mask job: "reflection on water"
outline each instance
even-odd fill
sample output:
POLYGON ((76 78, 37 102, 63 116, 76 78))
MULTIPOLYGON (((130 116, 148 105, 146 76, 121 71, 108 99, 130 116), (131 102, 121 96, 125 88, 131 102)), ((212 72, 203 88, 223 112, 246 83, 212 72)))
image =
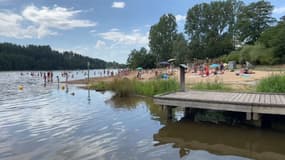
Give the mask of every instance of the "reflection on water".
POLYGON ((0 78, 0 160, 69 160, 110 159, 142 160, 149 159, 164 160, 187 159, 196 160, 200 159, 213 160, 221 160, 228 159, 232 160, 257 159, 285 159, 285 143, 281 142, 285 139, 284 133, 254 129, 195 123, 183 119, 171 122, 167 121, 165 111, 159 106, 153 104, 152 99, 139 97, 123 98, 112 97, 114 93, 108 92, 97 92, 90 90, 83 90, 71 85, 48 83, 44 86, 41 78, 28 76, 20 76, 19 72, 1 72, 0 78), (23 91, 18 89, 18 85, 24 85, 23 91))
POLYGON ((160 142, 155 145, 162 145, 172 143, 174 148, 179 148, 180 156, 182 157, 192 152, 190 150, 206 150, 212 153, 222 155, 235 155, 248 157, 256 159, 285 159, 284 150, 285 145, 280 143, 280 140, 284 138, 284 133, 281 133, 250 128, 242 128, 225 126, 201 123, 195 123, 185 119, 175 122, 167 123, 167 125, 161 128, 158 133, 154 134, 154 140, 160 142))

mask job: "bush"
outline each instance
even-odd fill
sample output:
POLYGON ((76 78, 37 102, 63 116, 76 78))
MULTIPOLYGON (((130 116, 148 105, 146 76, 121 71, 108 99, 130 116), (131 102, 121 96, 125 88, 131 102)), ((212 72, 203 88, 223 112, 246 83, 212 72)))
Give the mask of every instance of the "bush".
POLYGON ((232 52, 224 58, 224 62, 233 61, 239 62, 240 58, 240 54, 239 51, 234 51, 232 52))
POLYGON ((267 48, 260 44, 255 44, 257 45, 250 45, 244 46, 241 50, 232 52, 228 55, 220 58, 226 61, 235 61, 241 64, 243 64, 247 61, 248 61, 253 64, 258 65, 270 65, 277 64, 280 59, 274 55, 274 48, 267 48))
POLYGON ((266 78, 265 78, 261 80, 260 81, 257 85, 256 90, 258 92, 264 92, 281 93, 285 93, 285 75, 273 75, 273 76, 266 78))

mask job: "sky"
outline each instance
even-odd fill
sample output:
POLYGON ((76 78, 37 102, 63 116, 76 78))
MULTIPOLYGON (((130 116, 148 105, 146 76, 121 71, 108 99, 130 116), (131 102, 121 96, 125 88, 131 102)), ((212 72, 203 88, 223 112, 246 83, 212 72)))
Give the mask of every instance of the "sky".
MULTIPOLYGON (((183 31, 187 11, 196 4, 204 2, 209 2, 212 0, 120 0, 116 1, 110 0, 0 0, 0 42, 9 42, 24 45, 32 44, 41 45, 50 45, 54 50, 63 51, 73 51, 80 54, 94 58, 99 58, 108 61, 115 61, 121 63, 125 63, 131 50, 143 47, 148 48, 148 35, 150 26, 158 22, 160 17, 164 14, 170 13, 176 16, 179 31, 183 31)), ((285 0, 269 0, 274 6, 273 16, 278 19, 285 14, 285 0)), ((247 5, 255 0, 243 0, 247 5)))

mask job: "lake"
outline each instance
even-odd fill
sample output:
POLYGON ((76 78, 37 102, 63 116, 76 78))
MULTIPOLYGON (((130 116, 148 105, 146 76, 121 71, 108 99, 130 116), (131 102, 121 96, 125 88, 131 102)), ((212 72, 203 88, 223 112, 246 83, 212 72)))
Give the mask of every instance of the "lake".
MULTIPOLYGON (((111 160, 225 160, 245 160, 249 159, 270 160, 276 160, 285 159, 285 136, 284 132, 272 130, 265 130, 243 126, 231 126, 189 121, 183 118, 181 110, 177 109, 175 121, 166 120, 166 112, 152 102, 150 98, 133 97, 127 98, 114 98, 112 92, 99 92, 81 89, 73 85, 50 83, 44 85, 42 77, 32 76, 26 72, 22 75, 18 72, 0 72, 0 160, 111 160), (18 89, 21 84, 24 90, 18 89)), ((79 72, 77 78, 87 76, 80 71, 72 71, 75 75, 79 72)), ((61 72, 55 72, 56 76, 61 72)))

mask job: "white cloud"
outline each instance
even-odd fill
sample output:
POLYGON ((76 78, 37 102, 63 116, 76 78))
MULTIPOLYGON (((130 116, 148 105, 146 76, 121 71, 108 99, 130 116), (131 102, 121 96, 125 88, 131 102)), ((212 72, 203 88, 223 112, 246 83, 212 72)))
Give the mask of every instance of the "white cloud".
POLYGON ((22 28, 24 27, 20 24, 24 21, 24 18, 21 16, 13 13, 7 12, 0 12, 0 36, 3 36, 17 38, 21 37, 22 38, 30 38, 35 34, 34 27, 30 26, 31 27, 22 28))
POLYGON ((64 30, 71 29, 79 27, 91 27, 96 25, 96 24, 88 20, 84 20, 76 19, 75 18, 76 15, 82 11, 78 10, 73 10, 56 6, 54 8, 50 8, 46 7, 38 8, 32 5, 25 8, 22 14, 25 19, 30 21, 35 24, 38 28, 38 38, 43 37, 50 34, 51 33, 50 29, 59 29, 64 30))
POLYGON ((119 31, 119 29, 117 28, 113 28, 109 31, 117 32, 115 31, 119 31))
POLYGON ((132 32, 136 33, 140 32, 140 29, 133 29, 132 32))
POLYGON ((125 2, 113 2, 112 7, 113 8, 125 8, 126 5, 125 2))
POLYGON ((106 46, 106 43, 104 41, 100 40, 99 39, 96 43, 95 48, 98 49, 102 48, 106 46))
POLYGON ((131 45, 137 44, 142 45, 146 45, 148 42, 148 38, 147 34, 143 35, 143 34, 137 32, 133 32, 129 34, 124 33, 119 31, 112 31, 111 29, 111 31, 98 34, 104 39, 107 40, 109 40, 118 44, 131 45))
POLYGON ((74 10, 55 6, 51 8, 46 7, 38 8, 33 5, 28 6, 19 14, 8 12, 0 12, 0 35, 8 37, 21 38, 35 38, 33 37, 41 38, 47 36, 54 35, 58 34, 56 30, 66 30, 81 27, 91 27, 97 25, 93 22, 86 20, 76 19, 76 15, 77 15, 82 11, 78 10, 74 10))
POLYGON ((278 14, 285 14, 285 7, 276 7, 273 11, 273 13, 278 14))
POLYGON ((94 29, 89 31, 91 33, 95 33, 97 31, 94 29))
POLYGON ((186 16, 184 16, 179 14, 175 16, 177 23, 184 22, 186 20, 186 16))

